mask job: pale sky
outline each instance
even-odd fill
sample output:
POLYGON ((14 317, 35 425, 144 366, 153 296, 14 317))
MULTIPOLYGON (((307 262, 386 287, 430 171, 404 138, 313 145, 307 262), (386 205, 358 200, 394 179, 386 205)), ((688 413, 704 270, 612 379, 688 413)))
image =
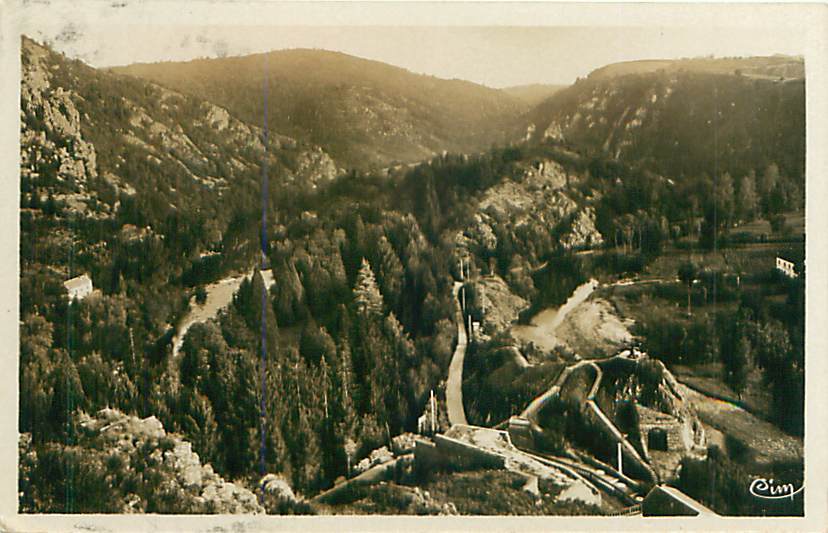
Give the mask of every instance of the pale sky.
POLYGON ((98 67, 135 63, 238 55, 290 48, 317 48, 338 51, 399 66, 415 72, 446 78, 461 78, 493 87, 502 87, 535 83, 567 84, 601 66, 617 61, 707 56, 736 56, 784 54, 798 55, 803 53, 803 33, 782 23, 770 28, 745 27, 733 21, 721 21, 728 26, 703 25, 687 26, 654 25, 631 27, 591 26, 443 26, 260 25, 189 25, 119 21, 103 24, 97 18, 93 24, 86 19, 69 20, 53 17, 47 19, 32 17, 21 25, 30 36, 63 52, 98 67))

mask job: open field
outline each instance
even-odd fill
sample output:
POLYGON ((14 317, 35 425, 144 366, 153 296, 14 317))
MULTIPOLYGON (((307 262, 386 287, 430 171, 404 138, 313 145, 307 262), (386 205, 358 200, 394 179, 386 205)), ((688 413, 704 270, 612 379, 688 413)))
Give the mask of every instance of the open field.
POLYGON ((761 419, 730 403, 714 399, 699 393, 682 384, 680 390, 696 409, 702 421, 726 435, 730 435, 746 444, 754 453, 754 461, 760 465, 767 465, 774 462, 793 461, 801 461, 803 454, 803 439, 786 434, 774 425, 761 419))
POLYGON ((763 418, 770 418, 771 396, 759 370, 755 368, 749 373, 746 386, 741 396, 723 382, 721 378, 723 371, 721 362, 714 362, 701 365, 688 366, 684 365, 672 365, 671 370, 681 382, 709 395, 720 398, 733 400, 743 406, 749 411, 763 418))
MULTIPOLYGON (((739 233, 746 233, 754 236, 771 235, 772 231, 769 221, 764 219, 759 219, 734 227, 731 231, 739 233)), ((784 214, 786 228, 790 235, 798 235, 805 232, 805 212, 791 212, 784 214)))
POLYGON ((761 301, 770 315, 761 321, 780 320, 788 300, 789 285, 773 274, 777 255, 796 260, 804 256, 804 243, 766 242, 726 247, 715 252, 699 250, 670 250, 647 265, 637 280, 653 280, 648 283, 637 281, 605 288, 598 295, 613 303, 621 316, 638 324, 632 330, 643 337, 645 347, 652 355, 662 358, 679 380, 704 423, 714 430, 712 443, 722 446, 726 436, 737 439, 751 450, 753 464, 766 466, 778 462, 800 461, 803 452, 802 440, 785 432, 770 422, 774 398, 766 375, 754 360, 748 361, 741 395, 725 383, 726 372, 722 362, 728 354, 720 355, 728 332, 732 330, 730 318, 736 319, 736 313, 745 290, 752 294, 754 304, 761 301), (688 316, 686 287, 676 279, 679 266, 691 259, 700 272, 707 269, 740 276, 727 277, 712 287, 710 278, 696 280, 691 291, 692 315, 688 316), (714 338, 713 348, 704 348, 704 338, 714 338))
POLYGON ((645 267, 642 277, 652 277, 664 279, 675 279, 680 265, 689 260, 704 268, 714 269, 741 275, 750 274, 761 274, 769 271, 775 267, 775 257, 780 256, 799 256, 804 255, 804 243, 758 243, 732 246, 715 251, 708 251, 700 249, 682 250, 668 250, 645 267))

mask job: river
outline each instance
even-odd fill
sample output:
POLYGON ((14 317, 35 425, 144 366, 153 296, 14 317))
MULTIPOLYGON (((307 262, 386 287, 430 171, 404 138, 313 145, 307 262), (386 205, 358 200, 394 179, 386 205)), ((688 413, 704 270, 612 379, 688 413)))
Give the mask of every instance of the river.
MULTIPOLYGON (((226 277, 214 283, 205 286, 207 297, 204 304, 199 304, 195 301, 195 297, 191 298, 188 311, 178 328, 173 339, 173 358, 178 356, 187 332, 194 324, 200 323, 216 317, 220 311, 224 309, 231 303, 243 280, 249 278, 253 275, 254 269, 246 274, 226 277)), ((270 288, 274 282, 272 271, 266 270, 262 272, 266 288, 270 288)))
POLYGON ((542 350, 551 350, 560 344, 554 332, 571 311, 586 300, 599 285, 598 280, 591 279, 576 288, 564 304, 559 307, 549 307, 536 314, 531 320, 529 325, 519 325, 513 326, 511 331, 516 338, 525 342, 532 342, 542 350))

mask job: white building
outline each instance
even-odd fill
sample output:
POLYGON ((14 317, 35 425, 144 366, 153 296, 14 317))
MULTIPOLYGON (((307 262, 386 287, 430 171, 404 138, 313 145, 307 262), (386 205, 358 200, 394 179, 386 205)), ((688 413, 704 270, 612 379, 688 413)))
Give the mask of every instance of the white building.
POLYGON ((91 278, 86 274, 73 278, 64 282, 64 286, 67 292, 68 298, 71 300, 76 299, 81 300, 93 292, 93 286, 91 278))
POLYGON ((797 277, 794 263, 777 256, 776 259, 776 269, 780 271, 787 276, 793 278, 797 277))

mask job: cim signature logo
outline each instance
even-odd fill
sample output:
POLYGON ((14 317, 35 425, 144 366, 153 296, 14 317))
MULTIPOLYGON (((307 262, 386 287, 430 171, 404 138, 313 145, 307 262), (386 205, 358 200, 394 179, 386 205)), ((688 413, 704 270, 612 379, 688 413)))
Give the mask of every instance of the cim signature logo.
POLYGON ((752 481, 749 487, 749 492, 755 497, 763 499, 774 499, 791 498, 792 501, 795 495, 803 490, 804 485, 796 489, 793 483, 786 483, 782 484, 778 483, 773 479, 757 478, 752 481))

